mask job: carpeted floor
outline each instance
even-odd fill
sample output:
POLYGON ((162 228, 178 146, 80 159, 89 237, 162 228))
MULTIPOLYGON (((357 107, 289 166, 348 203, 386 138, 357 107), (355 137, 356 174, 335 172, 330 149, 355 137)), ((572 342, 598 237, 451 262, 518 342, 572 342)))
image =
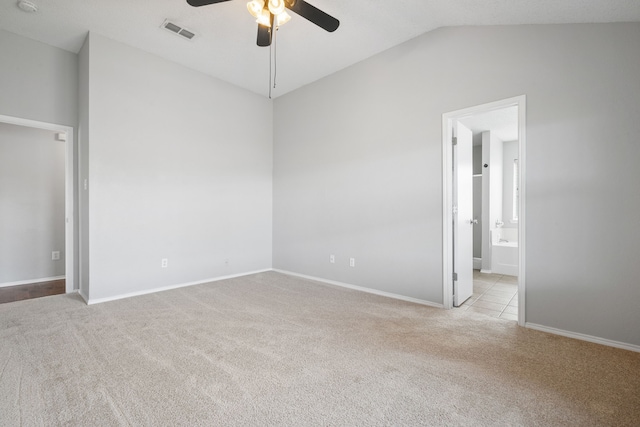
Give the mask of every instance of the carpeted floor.
POLYGON ((244 426, 376 426, 380 425, 557 426, 640 426, 640 354, 519 328, 516 323, 473 313, 437 309, 321 284, 271 272, 90 306, 86 306, 78 295, 62 295, 0 305, 0 426, 68 425, 73 426, 127 425, 244 426))

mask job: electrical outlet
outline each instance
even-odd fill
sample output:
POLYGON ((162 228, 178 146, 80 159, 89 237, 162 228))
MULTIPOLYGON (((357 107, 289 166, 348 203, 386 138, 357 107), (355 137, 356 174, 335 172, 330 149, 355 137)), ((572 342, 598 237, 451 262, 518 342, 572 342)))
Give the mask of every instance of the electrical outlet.
POLYGON ((350 267, 355 267, 355 258, 350 258, 350 267))
POLYGON ((335 263, 335 255, 331 254, 329 258, 330 263, 335 263))
POLYGON ((55 261, 56 260, 60 260, 60 251, 52 251, 51 259, 55 261))
POLYGON ((161 261, 161 267, 163 268, 167 268, 168 266, 168 260, 167 258, 163 258, 161 261))

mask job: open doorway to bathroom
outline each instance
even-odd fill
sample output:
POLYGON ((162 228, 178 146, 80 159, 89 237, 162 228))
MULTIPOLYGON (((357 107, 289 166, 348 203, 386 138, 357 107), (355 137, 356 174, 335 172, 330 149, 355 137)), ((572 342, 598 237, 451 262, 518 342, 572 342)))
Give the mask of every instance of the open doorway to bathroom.
POLYGON ((524 205, 524 116, 525 100, 524 96, 443 114, 444 228, 443 245, 444 273, 444 304, 446 308, 456 307, 524 324, 524 205))

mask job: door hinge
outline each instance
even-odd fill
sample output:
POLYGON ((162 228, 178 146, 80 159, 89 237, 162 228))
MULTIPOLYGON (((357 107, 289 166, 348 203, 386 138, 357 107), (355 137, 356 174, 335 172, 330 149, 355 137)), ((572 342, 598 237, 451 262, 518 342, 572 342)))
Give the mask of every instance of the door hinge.
POLYGON ((453 273, 453 281, 457 281, 458 280, 458 276, 457 273, 453 273))
POLYGON ((455 146, 457 145, 458 141, 457 137, 455 136, 453 136, 452 139, 452 145, 455 146))

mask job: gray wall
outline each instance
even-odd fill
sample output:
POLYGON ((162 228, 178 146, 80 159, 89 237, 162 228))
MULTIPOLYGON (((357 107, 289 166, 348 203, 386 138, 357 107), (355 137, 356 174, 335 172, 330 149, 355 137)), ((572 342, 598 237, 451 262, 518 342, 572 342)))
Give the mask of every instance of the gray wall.
POLYGON ((89 170, 89 120, 90 116, 89 105, 90 60, 89 51, 91 35, 88 34, 78 56, 78 130, 77 134, 78 146, 78 169, 77 173, 78 179, 77 185, 78 191, 78 224, 79 234, 78 239, 79 245, 78 249, 80 256, 76 261, 79 271, 79 291, 86 301, 91 298, 89 285, 90 281, 89 210, 89 190, 88 186, 89 170), (88 183, 85 189, 85 182, 88 183))
POLYGON ((474 225, 473 230, 473 258, 482 258, 482 229, 483 225, 482 210, 483 180, 482 175, 483 169, 482 164, 482 145, 473 146, 473 174, 478 176, 473 176, 473 218, 478 220, 478 224, 474 225))
MULTIPOLYGON (((0 105, 0 115, 15 117, 68 126, 77 128, 78 110, 78 70, 77 55, 63 50, 4 31, 0 30, 0 105)), ((73 225, 77 249, 78 223, 77 216, 73 225)), ((77 193, 77 176, 73 176, 74 192, 77 193)), ((74 143, 74 151, 76 151, 77 139, 74 143)), ((77 199, 73 211, 77 211, 77 199)), ((80 255, 76 249, 75 259, 80 255)), ((77 270, 73 276, 77 277, 77 270)))
POLYGON ((503 212, 502 219, 504 223, 504 228, 518 228, 518 223, 513 221, 513 193, 514 187, 513 176, 514 160, 518 158, 518 141, 505 141, 503 147, 503 212))
POLYGON ((119 296, 230 275, 271 268, 272 254, 272 101, 152 55, 92 33, 81 55, 81 77, 83 114, 81 122, 84 130, 82 143, 81 172, 88 175, 88 220, 89 292, 92 300, 119 296), (169 258, 168 268, 161 268, 162 258, 169 258))
POLYGON ((482 174, 483 170, 482 153, 482 144, 478 145, 475 145, 475 141, 478 136, 481 141, 483 135, 480 133, 478 134, 474 134, 473 159, 473 173, 474 175, 478 174, 482 174))
POLYGON ((442 220, 441 119, 443 113, 523 94, 527 96, 527 172, 526 321, 534 324, 640 345, 640 285, 640 264, 636 259, 640 249, 640 223, 632 218, 640 209, 640 169, 635 166, 640 155, 637 137, 640 133, 640 54, 640 23, 624 24, 442 28, 417 38, 285 96, 275 100, 274 143, 274 267, 442 303, 442 220), (356 268, 347 267, 346 257, 357 257, 356 268), (327 261, 330 252, 339 256, 334 266, 327 261), (572 216, 572 221, 560 220, 559 212, 572 216))
MULTIPOLYGON (((488 160, 483 160, 484 163, 488 163, 489 167, 485 169, 486 176, 483 180, 487 177, 489 191, 487 191, 489 204, 489 230, 493 230, 500 227, 496 225, 499 221, 504 222, 503 213, 503 187, 504 183, 503 176, 503 141, 496 137, 494 133, 490 132, 485 132, 488 136, 489 143, 485 145, 489 147, 489 156, 488 160)), ((483 140, 483 148, 485 143, 483 140)), ((485 185, 484 189, 488 188, 485 185)))
POLYGON ((4 115, 75 127, 77 123, 77 55, 72 53, 4 31, 0 29, 0 77, 0 115, 4 115))
POLYGON ((0 123, 0 286, 13 284, 17 282, 65 276, 65 143, 55 140, 55 132, 0 123), (60 251, 60 260, 52 260, 52 251, 60 251))
POLYGON ((483 176, 482 181, 483 202, 482 213, 483 218, 482 227, 482 267, 481 271, 488 272, 492 272, 492 231, 496 229, 496 225, 497 221, 502 221, 503 207, 503 141, 499 139, 490 131, 484 131, 482 134, 482 163, 489 166, 482 171, 483 176))

